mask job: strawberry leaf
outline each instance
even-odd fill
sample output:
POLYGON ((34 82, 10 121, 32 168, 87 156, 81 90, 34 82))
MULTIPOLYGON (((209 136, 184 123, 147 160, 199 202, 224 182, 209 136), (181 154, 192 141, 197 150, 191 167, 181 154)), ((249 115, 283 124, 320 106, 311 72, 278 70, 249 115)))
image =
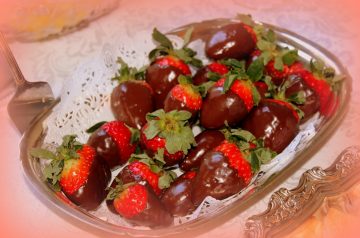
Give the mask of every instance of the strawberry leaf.
POLYGON ((39 148, 32 148, 30 151, 30 155, 35 158, 37 158, 49 160, 53 160, 57 159, 56 155, 52 152, 48 150, 39 148))
POLYGON ((263 76, 264 67, 263 60, 264 59, 259 58, 257 59, 251 63, 247 70, 247 73, 250 78, 253 82, 259 81, 263 76))
POLYGON ((281 56, 276 56, 274 60, 274 67, 276 70, 283 71, 284 69, 284 64, 282 59, 281 56))
POLYGON ((185 33, 184 37, 183 38, 183 48, 188 47, 186 46, 190 43, 192 34, 194 29, 194 27, 190 27, 185 33))
POLYGON ((98 129, 103 125, 107 122, 106 121, 102 121, 100 122, 99 122, 95 124, 86 130, 86 133, 92 133, 96 131, 98 129))
POLYGON ((184 85, 191 84, 192 82, 192 80, 190 76, 186 76, 181 74, 182 75, 179 75, 177 79, 179 83, 179 84, 184 85))
POLYGON ((171 184, 174 180, 174 178, 168 173, 164 173, 163 175, 159 177, 158 184, 159 188, 162 189, 169 188, 171 184))
POLYGON ((206 97, 208 90, 216 83, 214 82, 211 81, 204 83, 196 87, 197 91, 200 93, 203 98, 206 97))
POLYGON ((140 131, 137 129, 130 127, 128 127, 131 132, 131 136, 130 143, 133 144, 138 142, 140 138, 140 131))
POLYGON ((233 83, 234 83, 237 78, 237 75, 233 74, 229 74, 231 75, 227 75, 224 83, 223 88, 224 93, 228 91, 231 87, 233 83))
POLYGON ((206 73, 206 78, 207 78, 211 81, 215 82, 222 78, 223 77, 219 74, 215 72, 210 71, 206 73))
POLYGON ((254 173, 255 173, 259 171, 260 169, 260 167, 261 163, 256 153, 251 153, 250 156, 250 162, 253 174, 254 173))
POLYGON ((60 191, 60 188, 59 184, 61 173, 63 169, 64 165, 64 160, 58 160, 56 159, 54 160, 44 168, 43 173, 44 180, 46 180, 51 186, 55 191, 60 191))
POLYGON ((152 139, 158 135, 161 131, 159 127, 159 121, 157 120, 151 120, 153 121, 149 121, 148 124, 147 128, 144 131, 144 133, 147 139, 152 139))
POLYGON ((167 49, 171 50, 173 49, 173 45, 171 41, 163 34, 155 28, 154 29, 152 35, 153 40, 160 44, 160 46, 161 46, 167 49))
POLYGON ((286 50, 281 54, 283 54, 282 59, 283 63, 289 66, 296 62, 298 59, 298 51, 296 50, 286 50))
POLYGON ((306 96, 305 91, 302 90, 298 92, 293 94, 289 97, 286 99, 290 102, 294 103, 298 105, 303 105, 306 101, 306 96))
POLYGON ((254 27, 256 24, 252 18, 252 16, 248 14, 237 14, 236 18, 240 20, 243 23, 249 26, 254 27))

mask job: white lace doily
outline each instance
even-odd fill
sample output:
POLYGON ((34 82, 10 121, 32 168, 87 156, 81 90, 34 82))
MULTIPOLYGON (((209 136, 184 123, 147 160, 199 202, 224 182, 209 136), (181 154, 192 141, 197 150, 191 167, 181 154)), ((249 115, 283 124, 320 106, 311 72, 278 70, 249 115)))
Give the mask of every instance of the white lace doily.
MULTIPOLYGON (((147 56, 148 52, 154 47, 151 37, 151 31, 140 32, 136 35, 137 39, 144 39, 139 41, 124 35, 122 39, 123 45, 116 46, 105 45, 101 54, 97 57, 86 62, 79 66, 72 76, 72 78, 66 82, 61 94, 61 102, 43 124, 47 131, 44 141, 45 144, 57 144, 61 143, 62 137, 68 134, 77 134, 80 141, 85 143, 90 136, 84 131, 97 122, 114 120, 110 106, 110 94, 117 83, 110 80, 117 70, 116 59, 119 55, 131 66, 140 67, 148 63, 147 56)), ((242 198, 251 190, 258 186, 262 185, 271 175, 280 171, 290 163, 301 150, 305 148, 316 133, 317 124, 321 121, 318 114, 301 127, 300 132, 288 147, 268 164, 262 166, 259 176, 255 176, 251 184, 240 193, 221 201, 208 197, 197 210, 188 216, 175 219, 175 225, 183 224, 194 219, 207 214, 220 212, 226 206, 228 206, 242 198)), ((112 223, 127 227, 132 226, 119 216, 111 213, 107 208, 104 202, 97 211, 91 213, 102 219, 112 223)), ((199 57, 206 63, 209 61, 204 57, 203 42, 197 40, 189 45, 198 52, 199 57)), ((171 37, 178 45, 182 42, 177 38, 171 37)), ((119 170, 113 172, 113 176, 117 174, 119 170)), ((149 229, 144 227, 139 227, 139 229, 149 229)))

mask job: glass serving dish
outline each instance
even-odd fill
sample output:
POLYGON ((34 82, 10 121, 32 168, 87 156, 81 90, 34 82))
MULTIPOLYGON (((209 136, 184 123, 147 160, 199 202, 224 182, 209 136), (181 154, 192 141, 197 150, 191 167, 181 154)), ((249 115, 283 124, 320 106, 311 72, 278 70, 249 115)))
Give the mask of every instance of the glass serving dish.
MULTIPOLYGON (((119 217, 114 219, 108 216, 101 206, 98 211, 89 212, 74 205, 61 193, 55 193, 42 178, 42 161, 31 157, 28 152, 32 147, 39 147, 45 144, 58 143, 63 135, 73 133, 78 134, 80 141, 85 142, 88 136, 84 131, 96 122, 113 118, 110 110, 109 96, 115 84, 108 79, 116 73, 115 59, 117 55, 113 55, 113 49, 109 46, 105 46, 102 57, 87 62, 75 72, 73 81, 69 82, 69 87, 64 90, 60 103, 50 110, 38 116, 37 120, 24 135, 21 145, 21 160, 26 178, 47 205, 65 215, 70 221, 80 225, 85 224, 97 232, 120 235, 128 235, 136 237, 159 237, 173 235, 183 236, 190 233, 193 235, 205 232, 217 226, 248 209, 279 185, 311 157, 330 137, 341 122, 348 108, 351 89, 351 77, 336 56, 317 44, 285 29, 262 23, 267 27, 271 27, 278 35, 279 45, 298 48, 301 59, 308 62, 313 58, 320 58, 329 66, 333 67, 337 74, 343 74, 345 78, 336 94, 338 98, 338 105, 332 116, 327 118, 316 115, 302 126, 299 134, 288 147, 269 164, 262 167, 260 172, 253 180, 248 187, 236 195, 222 201, 207 198, 204 204, 190 216, 177 219, 174 225, 166 228, 152 229, 141 227, 134 227, 123 222, 119 217)), ((194 48, 199 45, 199 39, 204 39, 211 29, 235 20, 227 19, 214 20, 191 24, 194 28, 193 43, 194 48)), ((189 25, 173 30, 170 34, 181 35, 189 25)), ((125 52, 122 57, 130 59, 131 54, 125 52)))

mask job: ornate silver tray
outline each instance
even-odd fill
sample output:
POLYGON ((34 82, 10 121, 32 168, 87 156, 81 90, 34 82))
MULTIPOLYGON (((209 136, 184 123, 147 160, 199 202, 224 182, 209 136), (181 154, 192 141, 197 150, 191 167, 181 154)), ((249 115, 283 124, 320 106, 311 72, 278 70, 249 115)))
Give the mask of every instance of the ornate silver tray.
MULTIPOLYGON (((198 234, 207 231, 246 210, 262 198, 280 184, 312 156, 324 143, 336 129, 347 111, 351 88, 351 78, 347 71, 337 58, 325 49, 313 42, 287 30, 264 24, 272 29, 278 34, 279 44, 283 46, 295 47, 299 50, 299 54, 306 62, 315 57, 321 58, 328 65, 334 68, 336 73, 345 75, 345 79, 337 93, 339 103, 336 111, 329 119, 317 115, 304 125, 303 124, 300 132, 291 145, 268 165, 264 166, 249 186, 238 194, 222 201, 208 198, 199 209, 189 216, 176 219, 175 224, 171 227, 152 230, 142 227, 132 227, 117 216, 112 218, 104 207, 100 207, 98 211, 88 212, 68 202, 61 193, 54 193, 41 178, 42 162, 30 157, 28 153, 29 149, 44 144, 58 143, 64 134, 77 133, 81 141, 86 142, 88 136, 84 131, 96 122, 113 119, 109 105, 109 96, 114 86, 109 79, 116 71, 115 58, 120 56, 131 65, 141 66, 145 53, 153 47, 150 37, 150 31, 143 33, 148 37, 136 43, 136 39, 124 35, 122 39, 123 44, 116 47, 108 45, 104 46, 104 50, 98 58, 90 60, 78 68, 72 79, 68 80, 68 87, 64 88, 60 103, 51 110, 39 116, 34 124, 24 135, 21 145, 21 159, 26 179, 39 196, 50 208, 63 215, 72 222, 81 225, 86 224, 87 228, 99 232, 121 235, 129 235, 139 237, 156 237, 172 235, 198 234)), ((233 20, 227 19, 215 20, 192 24, 194 28, 194 40, 189 46, 196 49, 202 44, 195 37, 205 33, 204 26, 213 27, 233 20)), ((185 27, 174 30, 171 34, 180 34, 185 27)))
POLYGON ((325 199, 343 193, 352 187, 356 183, 360 181, 360 148, 355 146, 347 148, 343 151, 329 168, 325 169, 318 167, 312 169, 305 172, 302 176, 297 187, 290 190, 282 188, 273 194, 270 199, 267 210, 260 214, 250 217, 247 222, 245 231, 247 237, 261 238, 262 237, 280 237, 289 234, 302 224, 306 220, 322 205, 325 199))

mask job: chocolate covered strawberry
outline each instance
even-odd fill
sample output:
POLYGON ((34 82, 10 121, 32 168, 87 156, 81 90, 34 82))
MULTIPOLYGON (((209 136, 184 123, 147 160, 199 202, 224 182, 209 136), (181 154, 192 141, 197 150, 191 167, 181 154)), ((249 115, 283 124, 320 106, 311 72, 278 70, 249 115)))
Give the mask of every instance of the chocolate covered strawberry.
POLYGON ((130 157, 131 154, 135 152, 136 147, 137 143, 138 131, 134 129, 131 129, 124 124, 126 123, 119 121, 113 121, 111 122, 104 122, 104 124, 98 124, 91 128, 92 135, 89 138, 87 143, 94 148, 99 155, 106 161, 111 169, 113 169, 126 163, 130 157))
POLYGON ((214 32, 209 38, 206 43, 205 50, 207 56, 212 59, 217 60, 223 59, 232 58, 240 60, 247 58, 256 47, 257 38, 255 33, 252 27, 243 23, 232 23, 221 27, 214 32))
POLYGON ((276 153, 264 147, 261 141, 256 139, 250 132, 239 129, 229 129, 229 131, 225 133, 227 138, 210 152, 205 155, 194 181, 192 195, 193 202, 195 206, 200 205, 207 195, 220 200, 224 199, 237 193, 242 189, 249 184, 254 174, 255 174, 260 170, 260 166, 267 163, 273 158, 275 157, 276 153))
POLYGON ((165 188, 168 188, 173 180, 177 177, 172 171, 165 171, 163 168, 165 162, 163 159, 163 154, 164 152, 162 148, 154 157, 154 159, 152 159, 148 156, 146 154, 132 155, 132 157, 129 164, 121 170, 117 176, 120 179, 125 183, 145 181, 151 186, 156 195, 160 195, 161 191, 165 188))
POLYGON ((211 152, 206 154, 203 160, 193 185, 192 198, 195 206, 199 206, 207 195, 219 200, 224 199, 239 192, 242 189, 249 183, 252 177, 252 172, 250 163, 246 160, 244 155, 236 145, 225 140, 211 152))
POLYGON ((223 127, 226 123, 231 126, 235 126, 239 124, 242 119, 246 116, 253 107, 257 105, 260 99, 260 96, 256 88, 250 80, 236 79, 237 75, 233 75, 229 74, 226 79, 224 78, 217 81, 213 87, 209 89, 206 97, 203 102, 203 106, 200 113, 200 124, 207 129, 217 129, 223 127))
POLYGON ((147 226, 152 228, 157 227, 165 227, 170 225, 173 223, 173 219, 171 215, 166 210, 152 190, 148 187, 146 183, 141 182, 125 183, 119 179, 116 179, 113 183, 110 191, 107 197, 107 199, 110 203, 112 207, 111 210, 114 210, 125 219, 134 225, 147 226))
POLYGON ((191 71, 188 64, 190 64, 196 67, 201 67, 202 65, 201 61, 195 58, 196 52, 187 47, 190 39, 192 30, 189 30, 184 37, 184 46, 180 49, 175 49, 172 43, 165 35, 161 33, 155 28, 152 35, 154 40, 160 45, 149 53, 151 64, 146 71, 146 80, 154 90, 155 109, 159 109, 164 107, 164 100, 169 92, 177 83, 177 79, 179 75, 191 75, 191 71))
POLYGON ((144 81, 144 72, 135 68, 129 66, 120 58, 118 58, 118 62, 121 66, 118 72, 113 79, 119 82, 119 86, 115 87, 111 95, 111 108, 114 115, 116 119, 125 122, 129 126, 139 129, 146 123, 146 114, 154 110, 153 95, 153 91, 149 84, 144 81))
POLYGON ((76 141, 75 136, 71 135, 64 137, 61 145, 57 148, 55 153, 42 149, 33 149, 31 153, 33 157, 50 160, 50 163, 43 170, 45 180, 57 191, 62 191, 72 202, 81 207, 90 210, 96 209, 106 197, 106 188, 111 178, 110 170, 106 163, 101 158, 97 156, 96 151, 88 145, 83 145, 76 141))
POLYGON ((164 149, 164 159, 167 165, 174 165, 181 161, 187 152, 195 142, 193 132, 189 125, 188 121, 191 117, 191 113, 187 111, 178 111, 174 110, 167 113, 161 109, 147 115, 148 123, 143 128, 141 132, 140 141, 143 148, 150 156, 157 153, 160 149, 164 149))
POLYGON ((320 107, 320 103, 319 98, 315 91, 308 86, 300 76, 296 75, 289 75, 285 83, 286 88, 284 89, 285 93, 285 99, 293 103, 302 111, 304 115, 301 122, 303 122, 309 119, 313 115, 318 112, 320 107))
POLYGON ((161 201, 167 210, 174 216, 184 216, 189 214, 196 209, 192 201, 192 184, 197 172, 191 171, 184 174, 180 177, 175 180, 168 189, 166 189, 161 198, 161 201))
POLYGON ((298 133, 300 117, 293 105, 285 101, 270 99, 266 99, 261 101, 258 107, 254 108, 244 120, 241 127, 246 130, 252 133, 255 137, 264 141, 264 146, 278 153, 280 153, 288 146, 298 133))
POLYGON ((193 84, 198 86, 211 80, 212 81, 222 78, 229 71, 227 66, 219 62, 213 62, 198 70, 194 76, 192 80, 193 84))
POLYGON ((320 112, 322 115, 329 116, 333 113, 336 107, 337 103, 336 95, 334 93, 331 86, 336 86, 342 79, 342 75, 335 75, 335 71, 331 68, 326 66, 323 62, 319 61, 311 61, 311 68, 312 72, 306 69, 301 63, 297 63, 292 66, 289 73, 291 75, 297 75, 310 89, 314 91, 318 98, 320 106, 319 107, 320 112))
POLYGON ((179 110, 177 111, 184 110, 189 112, 192 114, 191 119, 194 120, 197 116, 197 115, 201 108, 202 104, 202 97, 197 88, 189 82, 184 78, 180 75, 179 80, 180 83, 172 88, 169 93, 165 100, 164 104, 164 108, 165 112, 169 112, 173 110, 179 110), (183 78, 185 80, 180 80, 183 78))

